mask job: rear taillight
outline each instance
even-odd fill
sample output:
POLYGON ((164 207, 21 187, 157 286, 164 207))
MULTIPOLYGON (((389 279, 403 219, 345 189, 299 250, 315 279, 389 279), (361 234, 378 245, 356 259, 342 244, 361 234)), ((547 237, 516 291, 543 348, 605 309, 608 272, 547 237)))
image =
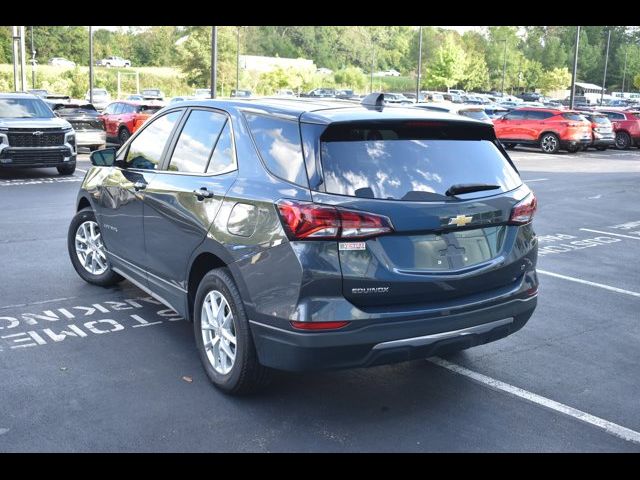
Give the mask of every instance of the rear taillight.
POLYGON ((145 122, 149 117, 148 115, 144 115, 136 114, 134 118, 133 128, 134 132, 136 130, 145 123, 145 122))
POLYGON ((394 231, 390 220, 386 217, 370 213, 343 209, 326 205, 320 205, 308 202, 301 202, 289 200, 282 200, 276 203, 284 227, 289 238, 293 240, 315 239, 366 238, 380 235, 394 231))
POLYGON ((329 330, 338 329, 344 327, 350 323, 347 321, 340 321, 318 322, 310 322, 290 321, 292 327, 302 330, 309 330, 313 331, 324 330, 329 330))
POLYGON ((537 208, 537 200, 534 194, 530 193, 529 195, 513 207, 509 222, 511 224, 520 225, 528 223, 532 220, 537 208))

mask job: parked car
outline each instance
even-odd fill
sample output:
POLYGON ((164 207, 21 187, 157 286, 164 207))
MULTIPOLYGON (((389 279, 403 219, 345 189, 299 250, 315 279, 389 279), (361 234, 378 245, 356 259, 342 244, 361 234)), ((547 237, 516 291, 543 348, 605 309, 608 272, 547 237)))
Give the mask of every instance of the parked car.
POLYGON ((96 62, 96 66, 101 66, 109 68, 112 67, 122 67, 127 68, 132 66, 130 60, 123 59, 122 57, 116 56, 109 56, 96 62))
MULTIPOLYGON (((106 89, 100 88, 93 88, 93 105, 98 111, 102 111, 112 100, 110 95, 106 89)), ((88 90, 85 96, 85 101, 91 102, 91 97, 88 90)))
POLYGON ((401 93, 384 93, 384 99, 385 103, 390 104, 402 104, 409 105, 414 103, 413 101, 407 98, 401 93))
POLYGON ((185 101, 193 99, 196 99, 196 97, 190 96, 176 96, 178 97, 174 97, 169 100, 169 104, 172 104, 178 102, 185 101))
POLYGON ((208 99, 211 98, 211 89, 209 88, 199 88, 194 91, 194 96, 200 98, 204 99, 208 99))
POLYGON ((495 104, 489 105, 483 105, 483 108, 488 117, 492 120, 501 117, 510 111, 511 109, 495 104))
POLYGON ((516 96, 521 99, 525 102, 536 102, 541 101, 542 94, 534 92, 529 92, 518 95, 516 96))
POLYGON ((20 167, 55 167, 60 175, 71 175, 75 172, 77 151, 75 134, 71 124, 66 120, 56 116, 42 98, 26 93, 0 93, 0 169, 20 167))
POLYGON ((75 132, 77 147, 85 147, 92 151, 106 147, 106 135, 103 122, 99 118, 99 113, 92 104, 79 100, 58 101, 56 100, 46 100, 55 115, 68 121, 72 126, 75 132))
POLYGON ((448 93, 453 94, 459 95, 461 96, 465 94, 466 93, 465 90, 457 89, 448 89, 448 93))
POLYGON ((597 111, 607 116, 611 122, 615 133, 615 145, 617 149, 625 150, 632 146, 640 146, 640 113, 632 111, 619 110, 608 108, 599 108, 597 111))
POLYGON ((162 108, 162 106, 149 102, 117 101, 110 104, 103 111, 99 118, 103 122, 106 132, 107 140, 116 142, 123 145, 129 138, 135 132, 154 114, 162 108))
POLYGON ((159 89, 142 89, 141 94, 144 100, 153 100, 160 101, 160 102, 164 101, 165 95, 163 91, 159 89))
POLYGON ((62 57, 54 57, 49 60, 48 64, 54 66, 59 66, 63 67, 74 68, 76 67, 76 63, 70 60, 66 59, 62 57))
POLYGON ((546 153, 556 153, 561 149, 574 153, 586 145, 590 145, 592 140, 592 132, 591 123, 578 112, 545 108, 526 107, 513 110, 500 118, 493 121, 497 138, 509 149, 519 145, 539 146, 546 153))
POLYGON ((373 75, 377 77, 399 77, 401 74, 397 70, 393 69, 383 71, 375 72, 373 75))
POLYGON ((339 89, 341 90, 336 90, 336 92, 335 97, 339 99, 344 99, 349 100, 358 99, 359 97, 353 90, 349 89, 339 89))
POLYGON ((482 100, 472 95, 466 94, 465 95, 461 95, 461 96, 463 103, 468 104, 472 104, 479 105, 483 104, 482 100))
POLYGON ((232 91, 231 89, 231 97, 236 97, 247 98, 252 96, 252 92, 249 90, 243 90, 239 89, 237 90, 233 89, 232 91))
POLYGON ((332 88, 316 88, 307 93, 303 93, 299 96, 303 97, 322 98, 335 97, 336 93, 336 90, 332 88))
POLYGON ((491 118, 487 115, 482 106, 462 105, 450 103, 417 103, 413 106, 420 108, 433 111, 450 113, 455 114, 492 124, 491 118))
POLYGON ((48 90, 44 89, 31 89, 26 92, 40 97, 45 97, 49 94, 48 90))
POLYGON ((462 97, 459 94, 450 92, 448 93, 443 93, 442 95, 444 100, 447 101, 454 103, 463 103, 462 97))
POLYGON ((276 96, 283 97, 296 97, 296 96, 293 90, 289 89, 281 89, 276 92, 276 96))
POLYGON ((591 122, 592 130, 592 143, 584 148, 586 149, 590 146, 602 151, 606 150, 609 147, 615 145, 615 134, 612 123, 604 113, 590 112, 581 112, 581 114, 591 122))
POLYGON ((131 94, 126 97, 126 100, 133 101, 144 101, 144 97, 140 94, 131 94))
POLYGON ((119 149, 96 151, 77 197, 77 213, 69 225, 68 244, 71 263, 81 278, 98 286, 111 286, 127 278, 193 323, 196 347, 208 378, 221 390, 236 394, 249 392, 266 384, 271 369, 299 371, 368 366, 430 357, 497 340, 521 329, 532 315, 537 303, 537 238, 531 223, 538 203, 497 141, 492 127, 478 121, 407 108, 384 106, 381 101, 369 109, 370 95, 363 106, 350 104, 331 107, 295 100, 273 106, 273 100, 211 100, 171 106, 158 113, 119 149))

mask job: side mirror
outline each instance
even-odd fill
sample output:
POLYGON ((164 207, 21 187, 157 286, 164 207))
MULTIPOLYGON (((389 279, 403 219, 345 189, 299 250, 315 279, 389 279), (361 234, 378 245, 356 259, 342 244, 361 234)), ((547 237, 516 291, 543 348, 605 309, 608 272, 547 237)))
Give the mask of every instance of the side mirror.
POLYGON ((116 149, 112 147, 101 149, 102 150, 97 150, 91 153, 90 158, 92 165, 97 166, 111 166, 115 165, 116 155, 116 149))

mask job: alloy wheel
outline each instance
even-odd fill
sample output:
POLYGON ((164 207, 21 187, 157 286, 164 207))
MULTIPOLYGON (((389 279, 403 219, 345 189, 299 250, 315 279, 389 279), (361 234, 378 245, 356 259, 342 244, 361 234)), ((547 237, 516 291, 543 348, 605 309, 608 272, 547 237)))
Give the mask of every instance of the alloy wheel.
POLYGON ((541 147, 543 151, 548 152, 555 152, 557 149, 557 141, 555 137, 550 135, 543 137, 541 144, 541 147))
POLYGON ((75 240, 75 246, 76 254, 83 268, 90 274, 98 276, 103 274, 108 268, 108 263, 98 224, 93 221, 89 220, 82 223, 76 231, 75 240))
POLYGON ((230 306, 224 295, 219 290, 211 290, 204 298, 201 311, 201 333, 207 358, 214 370, 220 374, 225 375, 229 373, 233 367, 236 359, 237 343, 233 314, 230 306))

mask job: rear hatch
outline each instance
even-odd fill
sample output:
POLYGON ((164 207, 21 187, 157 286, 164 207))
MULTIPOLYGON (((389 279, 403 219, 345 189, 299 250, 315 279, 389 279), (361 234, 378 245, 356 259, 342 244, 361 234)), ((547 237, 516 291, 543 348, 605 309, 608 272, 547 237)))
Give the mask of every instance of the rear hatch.
POLYGON ((314 203, 335 206, 342 216, 342 233, 338 239, 344 296, 359 307, 434 303, 446 304, 449 300, 476 296, 480 293, 513 286, 522 276, 522 251, 515 253, 519 227, 509 222, 515 206, 535 204, 535 197, 522 182, 514 166, 496 143, 492 126, 478 122, 462 121, 368 121, 333 123, 328 126, 301 124, 314 203))

